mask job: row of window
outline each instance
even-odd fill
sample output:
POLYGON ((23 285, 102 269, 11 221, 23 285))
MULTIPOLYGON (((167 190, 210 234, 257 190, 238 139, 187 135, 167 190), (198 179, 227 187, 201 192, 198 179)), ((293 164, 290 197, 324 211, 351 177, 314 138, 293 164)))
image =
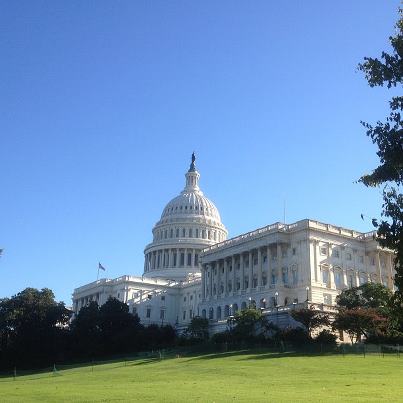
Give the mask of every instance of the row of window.
MULTIPOLYGON (((344 284, 344 276, 342 270, 334 270, 334 284, 337 289, 342 289, 346 287, 353 288, 351 287, 360 286, 370 281, 373 282, 378 282, 378 278, 376 274, 369 275, 366 273, 359 273, 358 279, 358 283, 357 285, 356 275, 353 273, 347 273, 347 284, 344 284)), ((328 269, 322 269, 322 282, 326 284, 329 288, 331 286, 330 281, 330 275, 328 269)), ((383 285, 387 286, 387 278, 383 277, 381 280, 383 285)))
POLYGON ((170 228, 172 229, 159 230, 155 232, 154 237, 154 241, 165 239, 182 238, 192 238, 213 240, 219 242, 224 241, 224 234, 220 231, 204 229, 194 228, 170 228))
MULTIPOLYGON (((321 246, 320 249, 320 255, 323 256, 327 256, 328 252, 328 247, 326 246, 321 246)), ((340 254, 340 250, 338 249, 333 249, 332 252, 332 257, 339 259, 341 255, 340 254)), ((347 251, 344 255, 344 256, 346 260, 351 261, 352 259, 352 253, 347 251)), ((376 261, 375 256, 371 256, 369 261, 372 266, 376 265, 376 261)), ((359 254, 358 258, 358 262, 362 264, 364 263, 364 256, 359 254)), ((386 265, 386 261, 384 258, 380 258, 380 262, 381 266, 385 267, 386 265)))
MULTIPOLYGON (((298 272, 294 270, 291 271, 291 278, 290 278, 288 270, 283 270, 281 273, 281 280, 284 285, 295 286, 298 284, 298 272)), ((241 284, 241 279, 237 278, 235 282, 235 291, 244 290, 249 289, 249 276, 244 276, 243 288, 241 284)), ((258 277, 254 276, 252 279, 252 287, 253 289, 259 286, 266 286, 268 281, 266 273, 262 273, 261 284, 259 284, 258 277)), ((270 285, 275 286, 278 282, 279 277, 277 273, 272 272, 270 278, 270 285)), ((232 280, 229 280, 227 284, 227 291, 232 293, 233 284, 232 280)), ((219 293, 222 294, 224 293, 224 283, 220 283, 218 287, 219 293)), ((212 289, 212 295, 217 295, 217 288, 216 284, 213 284, 212 289)), ((209 289, 207 285, 206 290, 206 295, 209 295, 209 289)))
POLYGON ((178 253, 174 251, 171 258, 168 252, 164 252, 158 253, 158 252, 154 255, 151 253, 147 255, 146 260, 146 271, 158 269, 162 268, 175 267, 185 267, 185 260, 187 266, 198 266, 199 262, 199 253, 194 253, 194 264, 192 261, 192 253, 188 253, 182 252, 178 253))
MULTIPOLYGON (((236 313, 240 310, 244 310, 248 308, 260 308, 275 307, 282 303, 275 297, 271 297, 268 302, 265 298, 261 298, 258 303, 252 299, 247 302, 245 301, 242 302, 240 308, 237 303, 230 305, 225 305, 223 310, 221 306, 217 306, 216 308, 210 307, 208 311, 208 319, 213 320, 219 320, 228 318, 236 313)), ((291 300, 289 297, 284 297, 284 306, 292 304, 298 304, 298 299, 296 298, 291 300)), ((207 310, 203 308, 202 313, 202 317, 207 319, 207 310)))
POLYGON ((191 204, 190 206, 186 205, 183 206, 181 205, 177 206, 175 206, 167 208, 165 214, 177 212, 191 211, 195 211, 203 213, 208 215, 212 215, 214 213, 213 209, 206 207, 195 205, 194 208, 191 204))

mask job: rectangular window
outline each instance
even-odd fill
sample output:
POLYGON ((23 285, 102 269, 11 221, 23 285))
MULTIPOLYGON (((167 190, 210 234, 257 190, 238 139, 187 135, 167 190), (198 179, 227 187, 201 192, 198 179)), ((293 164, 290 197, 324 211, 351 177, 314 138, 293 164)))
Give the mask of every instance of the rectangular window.
POLYGON ((149 318, 151 317, 151 308, 147 308, 146 313, 146 317, 149 318))
POLYGON ((186 311, 183 311, 183 320, 186 320, 186 311))
POLYGON ((346 255, 346 259, 348 260, 352 260, 352 256, 351 253, 347 253, 346 255))
POLYGON ((198 238, 199 238, 199 231, 197 228, 195 231, 195 237, 198 238))
POLYGON ((198 259, 198 255, 196 252, 195 257, 195 266, 197 266, 199 264, 198 259))
POLYGON ((177 227, 176 232, 176 236, 178 239, 179 235, 179 230, 177 227))
POLYGON ((329 282, 329 274, 328 270, 322 270, 322 282, 326 284, 329 282))
POLYGON ((165 301, 165 296, 161 296, 161 301, 165 301))
POLYGON ((295 257, 296 253, 296 248, 293 248, 292 251, 292 253, 295 257))
POLYGON ((192 265, 192 254, 190 253, 188 253, 187 258, 187 265, 190 266, 192 265))
POLYGON ((320 247, 320 255, 325 256, 327 255, 327 248, 325 247, 320 247))
POLYGON ((189 317, 192 318, 193 316, 193 312, 191 308, 189 312, 189 317))
POLYGON ((185 253, 184 255, 184 253, 180 253, 180 266, 184 266, 185 253))
POLYGON ((329 305, 333 304, 332 303, 332 298, 331 294, 323 294, 323 300, 324 304, 329 305))
POLYGON ((339 250, 335 249, 334 251, 333 249, 333 255, 335 258, 339 258, 340 257, 340 253, 339 250))
POLYGON ((193 236, 193 230, 191 229, 189 229, 189 237, 192 238, 193 236))

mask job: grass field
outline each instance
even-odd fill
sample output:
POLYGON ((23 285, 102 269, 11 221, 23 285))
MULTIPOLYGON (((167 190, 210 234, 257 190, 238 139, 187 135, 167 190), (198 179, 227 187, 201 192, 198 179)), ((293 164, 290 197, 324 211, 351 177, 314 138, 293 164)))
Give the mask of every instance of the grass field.
POLYGON ((338 401, 371 402, 403 402, 403 359, 395 356, 361 355, 346 355, 302 356, 263 352, 226 353, 178 358, 154 359, 141 359, 125 362, 116 362, 93 366, 84 366, 71 369, 13 378, 0 378, 0 402, 107 402, 111 401, 212 402, 242 401, 247 402, 277 402, 281 401, 300 402, 333 402, 338 401))

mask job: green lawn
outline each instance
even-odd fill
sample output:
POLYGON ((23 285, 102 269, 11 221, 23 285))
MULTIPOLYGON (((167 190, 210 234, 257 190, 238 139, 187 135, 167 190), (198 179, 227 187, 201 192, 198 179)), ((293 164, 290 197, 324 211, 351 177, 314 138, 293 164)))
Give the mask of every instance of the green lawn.
POLYGON ((108 401, 219 402, 234 401, 257 402, 301 401, 312 402, 355 401, 392 402, 403 401, 403 357, 368 355, 365 358, 361 355, 295 356, 288 354, 249 352, 242 353, 226 353, 178 358, 166 358, 161 361, 154 359, 139 359, 125 363, 120 362, 94 366, 93 372, 91 366, 59 371, 55 374, 47 373, 10 378, 0 378, 0 402, 6 402, 77 402, 108 401))

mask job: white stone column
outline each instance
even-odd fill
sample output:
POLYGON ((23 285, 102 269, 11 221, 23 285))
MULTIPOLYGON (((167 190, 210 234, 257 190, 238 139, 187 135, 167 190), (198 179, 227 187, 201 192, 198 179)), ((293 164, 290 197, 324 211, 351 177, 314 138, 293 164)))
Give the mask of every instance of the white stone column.
POLYGON ((210 295, 213 296, 213 264, 211 263, 209 264, 210 280, 210 295))
POLYGON ((260 246, 258 249, 258 281, 257 288, 259 288, 262 284, 262 252, 260 246))
POLYGON ((195 250, 193 247, 192 252, 192 267, 196 267, 195 260, 195 250))
POLYGON ((347 270, 345 269, 343 269, 343 280, 344 286, 343 288, 347 287, 348 289, 348 285, 347 270))
POLYGON ((271 284, 272 269, 271 256, 271 252, 270 245, 267 245, 267 279, 266 288, 269 288, 271 284))
POLYGON ((315 277, 315 282, 319 282, 321 281, 320 268, 318 262, 318 241, 316 240, 313 241, 314 255, 314 259, 315 271, 314 269, 315 277))
POLYGON ((248 271, 249 269, 248 275, 249 273, 249 278, 248 291, 251 291, 252 287, 253 277, 253 256, 252 251, 249 251, 249 266, 248 271))
POLYGON ((235 255, 232 255, 231 260, 232 258, 232 290, 233 296, 236 292, 236 266, 235 268, 236 262, 235 255))
POLYGON ((205 265, 203 264, 201 268, 201 274, 202 278, 201 285, 202 287, 201 292, 202 298, 204 301, 205 297, 205 284, 206 278, 205 265))
POLYGON ((217 280, 218 286, 217 291, 217 295, 221 295, 221 286, 220 288, 221 282, 221 261, 219 260, 217 260, 217 280))
POLYGON ((178 247, 176 250, 176 263, 175 267, 178 267, 176 268, 180 267, 180 250, 178 247))
POLYGON ((172 249, 170 249, 170 267, 174 267, 174 250, 172 249))
POLYGON ((335 288, 334 274, 334 270, 333 266, 329 267, 329 273, 330 283, 330 287, 331 289, 335 289, 336 287, 335 288))
POLYGON ((360 284, 359 270, 358 272, 357 269, 354 273, 355 277, 355 283, 356 283, 355 285, 357 288, 360 284))
POLYGON ((224 284, 224 295, 227 295, 228 291, 228 284, 227 279, 228 281, 228 275, 229 263, 227 259, 224 259, 224 274, 223 278, 224 284))
POLYGON ((245 285, 244 280, 245 276, 244 263, 244 256, 242 252, 240 254, 240 273, 241 277, 240 281, 241 285, 241 291, 245 289, 245 285))
POLYGON ((382 270, 380 260, 380 253, 378 250, 375 255, 376 271, 378 278, 378 282, 382 284, 382 270))
POLYGON ((282 252, 281 243, 279 242, 277 242, 277 253, 278 271, 278 285, 279 287, 283 286, 283 276, 282 257, 282 252))
POLYGON ((184 250, 184 268, 188 267, 187 266, 187 254, 188 252, 186 248, 184 250))

